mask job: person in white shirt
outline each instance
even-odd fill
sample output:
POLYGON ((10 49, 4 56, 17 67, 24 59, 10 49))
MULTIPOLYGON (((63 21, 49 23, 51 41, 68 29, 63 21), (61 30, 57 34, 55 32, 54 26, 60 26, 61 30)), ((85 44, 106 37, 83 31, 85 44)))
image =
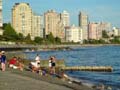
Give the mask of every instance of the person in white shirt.
POLYGON ((35 59, 36 61, 40 61, 40 57, 38 53, 35 59))
POLYGON ((38 53, 35 59, 35 62, 39 64, 40 64, 40 57, 38 53))
POLYGON ((33 71, 38 71, 40 68, 40 57, 38 53, 35 59, 35 62, 31 62, 30 64, 32 65, 32 71, 35 72, 33 71))

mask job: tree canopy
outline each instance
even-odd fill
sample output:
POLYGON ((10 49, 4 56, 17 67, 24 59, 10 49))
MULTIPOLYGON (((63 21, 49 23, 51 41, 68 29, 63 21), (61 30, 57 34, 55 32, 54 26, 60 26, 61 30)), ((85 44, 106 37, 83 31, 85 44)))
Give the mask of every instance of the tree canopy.
POLYGON ((39 37, 35 37, 34 42, 40 44, 44 43, 43 42, 43 38, 39 37))
POLYGON ((55 43, 55 39, 52 33, 50 32, 51 33, 47 35, 46 38, 49 42, 54 44, 55 43))
POLYGON ((107 34, 106 30, 103 30, 102 33, 102 37, 105 38, 109 38, 108 34, 107 34))
POLYGON ((6 37, 6 40, 10 41, 8 40, 13 40, 14 41, 18 39, 18 35, 12 27, 10 23, 9 24, 5 24, 3 35, 4 36, 6 37))

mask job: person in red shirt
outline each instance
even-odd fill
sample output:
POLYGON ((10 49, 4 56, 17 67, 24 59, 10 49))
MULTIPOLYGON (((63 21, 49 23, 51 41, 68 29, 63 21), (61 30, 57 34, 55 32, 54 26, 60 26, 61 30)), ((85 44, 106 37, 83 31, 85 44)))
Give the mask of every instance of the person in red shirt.
POLYGON ((9 67, 15 69, 17 69, 17 65, 16 67, 17 62, 17 58, 15 56, 11 59, 10 59, 9 63, 9 67))

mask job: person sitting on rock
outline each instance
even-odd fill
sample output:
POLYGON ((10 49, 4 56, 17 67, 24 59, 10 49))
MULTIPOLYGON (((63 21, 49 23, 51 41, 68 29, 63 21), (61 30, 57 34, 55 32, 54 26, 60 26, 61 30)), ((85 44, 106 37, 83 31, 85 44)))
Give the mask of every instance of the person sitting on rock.
POLYGON ((40 69, 40 58, 38 54, 37 55, 35 59, 35 62, 30 62, 29 67, 30 68, 32 72, 38 72, 40 69))
POLYGON ((17 60, 17 57, 14 56, 11 60, 10 58, 9 64, 8 64, 10 68, 22 70, 20 71, 23 71, 24 64, 22 62, 20 56, 17 60))
POLYGON ((30 62, 29 67, 30 68, 32 72, 38 72, 40 69, 40 63, 36 62, 30 62))
POLYGON ((10 68, 17 69, 18 68, 17 65, 17 57, 14 56, 13 58, 9 60, 9 64, 8 64, 10 68))
POLYGON ((23 71, 24 65, 21 58, 19 56, 18 59, 18 63, 17 61, 18 66, 17 64, 18 68, 19 69, 22 71, 23 71))

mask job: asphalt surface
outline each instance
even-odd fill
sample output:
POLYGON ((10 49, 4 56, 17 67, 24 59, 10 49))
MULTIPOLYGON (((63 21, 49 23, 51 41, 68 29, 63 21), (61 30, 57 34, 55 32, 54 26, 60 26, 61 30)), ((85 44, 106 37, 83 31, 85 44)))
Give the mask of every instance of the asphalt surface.
POLYGON ((4 72, 0 71, 0 90, 93 90, 88 87, 82 85, 78 85, 73 83, 68 83, 68 81, 63 81, 55 77, 49 76, 41 76, 38 74, 33 73, 29 71, 25 71, 13 70, 8 70, 4 72))

